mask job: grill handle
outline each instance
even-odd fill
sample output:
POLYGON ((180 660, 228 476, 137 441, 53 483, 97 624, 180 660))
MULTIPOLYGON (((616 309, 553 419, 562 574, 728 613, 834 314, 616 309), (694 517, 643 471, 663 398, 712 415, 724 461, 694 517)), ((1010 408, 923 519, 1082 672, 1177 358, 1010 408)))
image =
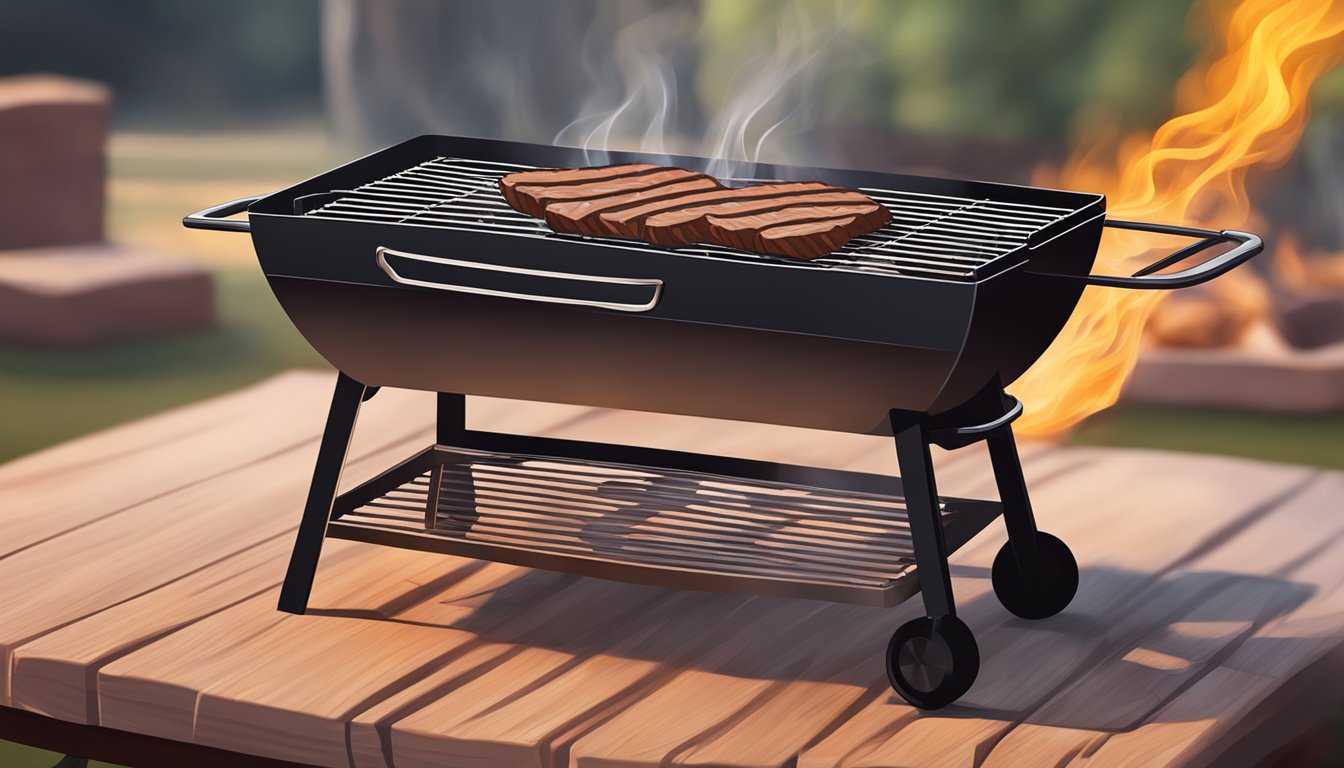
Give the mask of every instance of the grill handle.
POLYGON ((1189 287, 1206 282, 1224 274, 1251 259, 1263 250, 1263 240, 1255 234, 1233 230, 1216 231, 1172 225, 1109 219, 1103 223, 1107 227, 1195 238, 1199 240, 1127 276, 1093 275, 1078 276, 1049 273, 1036 273, 1081 280, 1090 285, 1149 290, 1167 290, 1189 287), (1226 242, 1237 243, 1236 247, 1184 270, 1166 274, 1153 274, 1160 270, 1184 260, 1217 244, 1226 242))
POLYGON ((636 313, 649 311, 656 306, 661 296, 663 280, 654 278, 628 278, 565 273, 452 259, 377 247, 376 259, 379 266, 391 279, 399 284, 445 291, 545 303, 581 306, 636 313), (559 295, 567 282, 571 289, 592 289, 593 284, 634 287, 640 292, 640 300, 646 290, 653 289, 647 299, 629 302, 559 295), (486 274, 478 276, 527 290, 505 290, 500 287, 484 287, 453 282, 450 274, 455 271, 470 276, 473 272, 486 274), (407 266, 418 266, 423 276, 416 278, 402 274, 394 262, 407 266), (441 273, 429 279, 434 271, 441 273), (426 267, 430 267, 431 273, 426 275, 426 267))
POLYGON ((183 225, 188 228, 208 230, 251 233, 250 222, 246 220, 231 220, 224 218, 244 211, 252 204, 266 196, 265 194, 258 194, 215 205, 194 213, 189 214, 183 218, 183 225))

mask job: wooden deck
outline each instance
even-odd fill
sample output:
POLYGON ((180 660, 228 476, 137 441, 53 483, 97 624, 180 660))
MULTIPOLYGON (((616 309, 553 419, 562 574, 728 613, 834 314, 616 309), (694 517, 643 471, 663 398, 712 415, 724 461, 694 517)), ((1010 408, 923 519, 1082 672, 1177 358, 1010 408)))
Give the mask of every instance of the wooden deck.
MULTIPOLYGON (((0 714, 24 710, 64 722, 98 726, 101 737, 124 732, 306 764, 338 766, 768 766, 1251 765, 1301 733, 1340 698, 1344 629, 1344 475, 1297 467, 1152 452, 1026 446, 1023 457, 1041 525, 1071 544, 1083 569, 1079 594, 1065 614, 1039 623, 1017 620, 997 605, 987 571, 1004 535, 994 524, 952 557, 959 612, 977 634, 983 661, 979 680, 958 705, 931 715, 914 711, 889 692, 882 668, 882 652, 893 628, 919 612, 918 600, 890 609, 664 590, 335 540, 326 544, 309 615, 291 617, 273 608, 313 462, 331 377, 293 372, 241 392, 79 440, 0 467, 0 714)), ((688 449, 874 472, 892 471, 895 451, 888 441, 754 425, 724 430, 697 420, 473 399, 471 426, 688 449)), ((343 483, 348 488, 429 444, 432 395, 384 390, 364 409, 343 483)), ((974 498, 994 495, 986 456, 974 448, 938 456, 942 492, 974 498)))

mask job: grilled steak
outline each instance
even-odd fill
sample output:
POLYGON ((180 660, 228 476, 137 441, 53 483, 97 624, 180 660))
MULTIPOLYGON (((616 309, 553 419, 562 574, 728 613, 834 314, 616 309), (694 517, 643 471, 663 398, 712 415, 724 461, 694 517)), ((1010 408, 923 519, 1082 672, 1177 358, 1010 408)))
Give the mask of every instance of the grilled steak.
POLYGON ((511 207, 544 220, 556 231, 596 236, 625 237, 670 247, 705 241, 739 249, 803 259, 815 258, 840 248, 853 237, 876 230, 891 219, 887 209, 861 193, 818 182, 780 182, 728 189, 709 176, 680 169, 643 164, 631 164, 590 168, 527 171, 503 176, 498 186, 511 207))

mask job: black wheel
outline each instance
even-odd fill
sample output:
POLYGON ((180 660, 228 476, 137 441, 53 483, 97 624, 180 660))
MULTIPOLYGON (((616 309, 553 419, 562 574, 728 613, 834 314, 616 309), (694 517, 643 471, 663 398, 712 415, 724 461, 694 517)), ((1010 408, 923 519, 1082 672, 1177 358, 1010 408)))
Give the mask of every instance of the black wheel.
POLYGON ((924 617, 907 622, 898 629, 889 643, 886 660, 888 677, 894 690, 913 706, 927 710, 942 708, 956 700, 970 688, 979 671, 979 652, 973 634, 967 625, 954 615, 935 618, 924 617))
POLYGON ((1055 536, 1042 532, 1036 532, 1037 565, 1034 579, 1023 578, 1010 544, 1006 542, 997 555, 992 566, 992 582, 995 593, 1003 606, 1013 614, 1026 619, 1042 619, 1055 615, 1068 606, 1075 594, 1079 583, 1079 573, 1076 561, 1067 545, 1055 536))

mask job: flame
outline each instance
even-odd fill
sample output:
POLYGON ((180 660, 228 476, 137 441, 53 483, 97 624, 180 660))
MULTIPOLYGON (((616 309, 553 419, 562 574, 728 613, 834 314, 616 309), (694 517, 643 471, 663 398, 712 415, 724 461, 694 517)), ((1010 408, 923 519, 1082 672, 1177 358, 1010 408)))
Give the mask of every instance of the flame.
MULTIPOLYGON (((1182 77, 1177 90, 1177 115, 1151 134, 1134 134, 1121 141, 1111 163, 1101 162, 1097 146, 1070 159, 1055 182, 1068 188, 1101 190, 1108 194, 1108 216, 1222 229, 1254 229, 1256 222, 1246 191, 1246 176, 1252 169, 1284 163, 1299 142, 1307 119, 1311 83, 1344 59, 1344 5, 1328 0, 1234 0, 1214 4, 1217 47, 1182 77)), ((1088 287, 1072 318, 1044 356, 1010 388, 1029 406, 1018 427, 1023 434, 1040 436, 1058 433, 1114 403, 1138 356, 1145 324, 1163 296, 1159 293, 1088 287)), ((1112 233, 1104 240, 1094 272, 1129 273, 1140 265, 1150 242, 1130 233, 1112 233)), ((1243 268, 1209 285, 1213 291, 1246 293, 1254 275, 1243 268)))

